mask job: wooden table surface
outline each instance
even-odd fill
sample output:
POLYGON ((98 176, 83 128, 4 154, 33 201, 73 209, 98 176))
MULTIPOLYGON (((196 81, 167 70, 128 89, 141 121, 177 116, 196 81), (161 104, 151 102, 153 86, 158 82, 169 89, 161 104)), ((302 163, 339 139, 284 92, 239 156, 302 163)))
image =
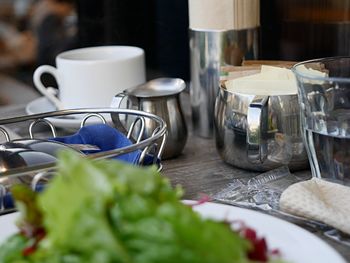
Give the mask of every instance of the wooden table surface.
MULTIPOLYGON (((226 164, 222 161, 216 151, 214 139, 205 139, 193 135, 191 129, 190 114, 190 109, 188 99, 188 94, 184 94, 181 98, 183 103, 183 108, 188 121, 189 131, 188 140, 182 155, 174 159, 162 161, 164 168, 162 174, 168 177, 173 185, 181 184, 185 191, 184 199, 199 199, 202 194, 209 195, 215 194, 228 185, 233 179, 251 177, 257 175, 258 173, 242 170, 226 164)), ((340 244, 322 235, 321 232, 311 229, 312 232, 338 251, 349 263, 350 261, 350 247, 340 244)), ((1 107, 0 108, 0 118, 4 118, 12 116, 17 116, 25 114, 25 104, 15 104, 1 107)), ((304 171, 297 173, 302 176, 310 176, 310 171, 304 171)), ((23 132, 19 126, 15 131, 19 133, 23 132)), ((1 80, 0 87, 1 89, 1 80)))

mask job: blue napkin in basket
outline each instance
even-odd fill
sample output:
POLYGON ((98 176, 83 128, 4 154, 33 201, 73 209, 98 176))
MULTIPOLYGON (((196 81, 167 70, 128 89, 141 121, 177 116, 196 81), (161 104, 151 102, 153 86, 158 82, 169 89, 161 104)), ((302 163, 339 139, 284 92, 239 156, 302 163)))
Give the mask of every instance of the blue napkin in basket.
MULTIPOLYGON (((96 146, 101 150, 83 151, 86 154, 88 154, 116 149, 131 145, 132 143, 124 134, 120 132, 116 129, 108 125, 104 124, 98 124, 94 125, 90 125, 82 127, 78 132, 72 135, 68 136, 51 138, 51 140, 69 144, 87 144, 96 146)), ((117 159, 123 161, 134 164, 138 164, 141 153, 140 149, 135 151, 125 154, 114 157, 113 159, 117 159)), ((14 204, 11 193, 7 193, 2 201, 0 195, 0 202, 3 201, 4 208, 13 208, 14 204)), ((153 164, 154 156, 147 154, 143 162, 143 165, 149 165, 153 164)), ((43 190, 44 186, 39 184, 37 190, 39 192, 43 190)), ((157 163, 161 162, 157 159, 157 163)))
MULTIPOLYGON (((96 146, 101 150, 85 151, 83 152, 86 154, 94 153, 112 150, 128 146, 133 143, 123 134, 116 129, 108 125, 104 124, 97 124, 95 125, 90 125, 82 127, 78 132, 72 135, 68 136, 52 138, 52 140, 68 144, 87 144, 96 146)), ((114 158, 116 159, 137 165, 141 152, 140 150, 136 150, 136 151, 121 155, 114 158)))

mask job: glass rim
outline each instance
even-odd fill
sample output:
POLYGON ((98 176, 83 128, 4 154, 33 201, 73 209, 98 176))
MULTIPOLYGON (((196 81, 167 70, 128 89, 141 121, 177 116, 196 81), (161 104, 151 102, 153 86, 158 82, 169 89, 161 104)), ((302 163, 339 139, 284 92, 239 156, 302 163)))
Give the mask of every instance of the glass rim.
POLYGON ((300 62, 296 63, 291 69, 294 74, 298 77, 306 78, 308 79, 321 81, 336 82, 341 82, 350 83, 350 76, 349 78, 339 77, 326 77, 312 76, 298 71, 297 67, 308 64, 313 63, 325 61, 328 61, 340 59, 349 59, 350 61, 350 56, 336 56, 334 57, 329 57, 313 59, 300 62))

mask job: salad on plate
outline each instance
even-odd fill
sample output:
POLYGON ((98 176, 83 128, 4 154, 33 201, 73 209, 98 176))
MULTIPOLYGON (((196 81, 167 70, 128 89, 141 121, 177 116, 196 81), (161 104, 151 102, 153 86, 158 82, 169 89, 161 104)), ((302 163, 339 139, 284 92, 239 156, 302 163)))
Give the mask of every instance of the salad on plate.
POLYGON ((264 238, 258 236, 256 232, 241 222, 234 223, 240 227, 232 229, 232 222, 219 222, 209 219, 205 219, 191 209, 192 207, 181 202, 182 191, 180 187, 173 188, 167 179, 163 177, 157 172, 155 167, 143 168, 113 160, 90 160, 68 151, 60 153, 57 174, 43 192, 38 194, 23 186, 14 186, 12 192, 21 215, 17 223, 19 231, 0 245, 0 263, 85 263, 89 262, 112 263, 215 263, 281 262, 277 251, 269 250, 264 238))

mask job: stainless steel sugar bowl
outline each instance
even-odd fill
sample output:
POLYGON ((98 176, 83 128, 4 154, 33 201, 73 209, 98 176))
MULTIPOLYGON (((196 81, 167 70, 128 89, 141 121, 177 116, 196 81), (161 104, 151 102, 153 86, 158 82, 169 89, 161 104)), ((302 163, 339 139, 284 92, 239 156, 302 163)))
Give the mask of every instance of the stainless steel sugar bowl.
POLYGON ((308 161, 301 134, 299 121, 300 119, 298 99, 297 94, 265 96, 236 93, 227 90, 224 83, 222 83, 216 100, 214 118, 214 126, 216 145, 218 152, 224 161, 232 165, 245 169, 259 171, 266 171, 284 165, 288 165, 291 170, 298 170, 307 168, 308 161))

